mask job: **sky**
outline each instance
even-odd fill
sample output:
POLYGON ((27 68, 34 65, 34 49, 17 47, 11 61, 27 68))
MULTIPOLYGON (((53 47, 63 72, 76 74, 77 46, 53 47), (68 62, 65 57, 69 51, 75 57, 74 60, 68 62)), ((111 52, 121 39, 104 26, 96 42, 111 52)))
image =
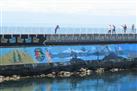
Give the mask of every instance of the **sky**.
POLYGON ((0 7, 1 13, 0 11, 1 20, 0 25, 3 26, 54 26, 58 24, 64 26, 81 26, 100 27, 104 27, 109 24, 113 24, 118 25, 125 24, 129 25, 132 24, 136 24, 136 7, 136 0, 0 0, 0 7))

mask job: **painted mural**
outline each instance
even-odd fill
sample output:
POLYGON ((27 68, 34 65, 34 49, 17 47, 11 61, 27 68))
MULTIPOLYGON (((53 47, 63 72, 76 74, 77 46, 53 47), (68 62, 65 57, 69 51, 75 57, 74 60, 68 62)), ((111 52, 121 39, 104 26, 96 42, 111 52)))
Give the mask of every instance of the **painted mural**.
POLYGON ((41 48, 36 48, 35 51, 35 57, 38 62, 40 62, 44 60, 45 58, 45 56, 41 48))
POLYGON ((52 46, 34 47, 28 47, 10 48, 1 48, 0 51, 0 64, 2 65, 19 64, 36 63, 43 63, 60 62, 64 62, 69 61, 73 58, 77 58, 85 60, 101 60, 105 58, 118 57, 125 58, 137 58, 137 44, 113 44, 109 45, 86 45, 68 46, 52 46), (109 54, 109 57, 108 56, 109 54))

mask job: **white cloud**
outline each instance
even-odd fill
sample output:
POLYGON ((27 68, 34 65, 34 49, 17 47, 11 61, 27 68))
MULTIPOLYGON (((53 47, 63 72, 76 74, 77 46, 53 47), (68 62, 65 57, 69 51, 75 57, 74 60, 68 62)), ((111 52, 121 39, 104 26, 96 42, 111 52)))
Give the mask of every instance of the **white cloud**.
POLYGON ((94 15, 135 15, 136 11, 136 0, 0 0, 0 7, 5 11, 19 11, 38 12, 55 13, 69 13, 71 14, 86 13, 94 15))

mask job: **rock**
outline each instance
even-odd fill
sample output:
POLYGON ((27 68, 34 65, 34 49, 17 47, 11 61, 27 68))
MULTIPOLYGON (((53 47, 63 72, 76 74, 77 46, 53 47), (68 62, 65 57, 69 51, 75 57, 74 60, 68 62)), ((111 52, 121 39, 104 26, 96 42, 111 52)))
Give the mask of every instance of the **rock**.
POLYGON ((64 71, 60 71, 58 74, 58 76, 61 76, 59 77, 63 76, 64 71))
POLYGON ((100 74, 104 72, 104 68, 99 68, 96 70, 97 71, 95 72, 100 74))
POLYGON ((56 76, 51 73, 50 73, 45 76, 54 78, 56 76))
POLYGON ((82 72, 86 72, 88 70, 84 68, 82 68, 78 71, 82 72))
POLYGON ((63 77, 70 77, 73 73, 66 71, 62 71, 60 72, 59 72, 58 76, 63 77))
POLYGON ((82 76, 90 75, 92 71, 88 69, 84 68, 82 68, 78 71, 80 71, 79 75, 82 76))
POLYGON ((18 76, 16 75, 11 76, 14 78, 15 78, 18 76))
POLYGON ((81 76, 82 77, 87 75, 87 73, 85 72, 80 72, 79 76, 81 76))
POLYGON ((92 72, 92 70, 87 70, 86 73, 88 75, 90 75, 92 72))
POLYGON ((56 75, 56 72, 52 72, 53 75, 56 75))
POLYGON ((45 74, 41 74, 40 77, 45 77, 46 75, 45 74))
POLYGON ((14 75, 11 77, 15 80, 19 80, 20 78, 20 76, 14 75))
POLYGON ((79 75, 81 73, 79 72, 73 72, 73 75, 79 75))
POLYGON ((4 81, 9 81, 10 79, 9 75, 8 77, 6 77, 5 76, 4 81))
POLYGON ((87 75, 87 70, 88 69, 82 68, 78 71, 80 71, 79 76, 81 76, 82 77, 87 75))
POLYGON ((36 75, 37 78, 40 78, 40 75, 36 75))
POLYGON ((114 68, 109 71, 113 72, 118 72, 120 70, 118 68, 114 68))
POLYGON ((70 77, 71 76, 71 72, 64 72, 64 77, 70 77))
POLYGON ((10 81, 13 80, 11 81, 15 80, 13 77, 10 77, 9 79, 10 81))
POLYGON ((0 83, 4 81, 4 76, 0 76, 0 83))
MULTIPOLYGON (((24 78, 30 78, 33 76, 24 76, 26 77, 21 77, 24 78)), ((35 74, 33 77, 36 77, 35 74)))

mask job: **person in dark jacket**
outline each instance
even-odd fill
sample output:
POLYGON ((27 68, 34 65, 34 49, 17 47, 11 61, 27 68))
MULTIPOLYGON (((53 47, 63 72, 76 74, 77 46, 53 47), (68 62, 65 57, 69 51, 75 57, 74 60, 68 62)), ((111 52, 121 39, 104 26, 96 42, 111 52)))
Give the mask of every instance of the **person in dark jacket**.
POLYGON ((124 26, 122 26, 125 34, 127 31, 127 27, 126 23, 124 26))
POLYGON ((131 29, 132 27, 132 32, 135 33, 136 32, 135 25, 133 23, 132 25, 131 29))
POLYGON ((116 33, 116 28, 114 24, 113 26, 112 33, 116 33))
POLYGON ((112 28, 111 24, 110 26, 109 24, 108 34, 111 34, 112 28))
POLYGON ((55 34, 56 34, 58 29, 60 28, 58 24, 55 29, 55 34))

